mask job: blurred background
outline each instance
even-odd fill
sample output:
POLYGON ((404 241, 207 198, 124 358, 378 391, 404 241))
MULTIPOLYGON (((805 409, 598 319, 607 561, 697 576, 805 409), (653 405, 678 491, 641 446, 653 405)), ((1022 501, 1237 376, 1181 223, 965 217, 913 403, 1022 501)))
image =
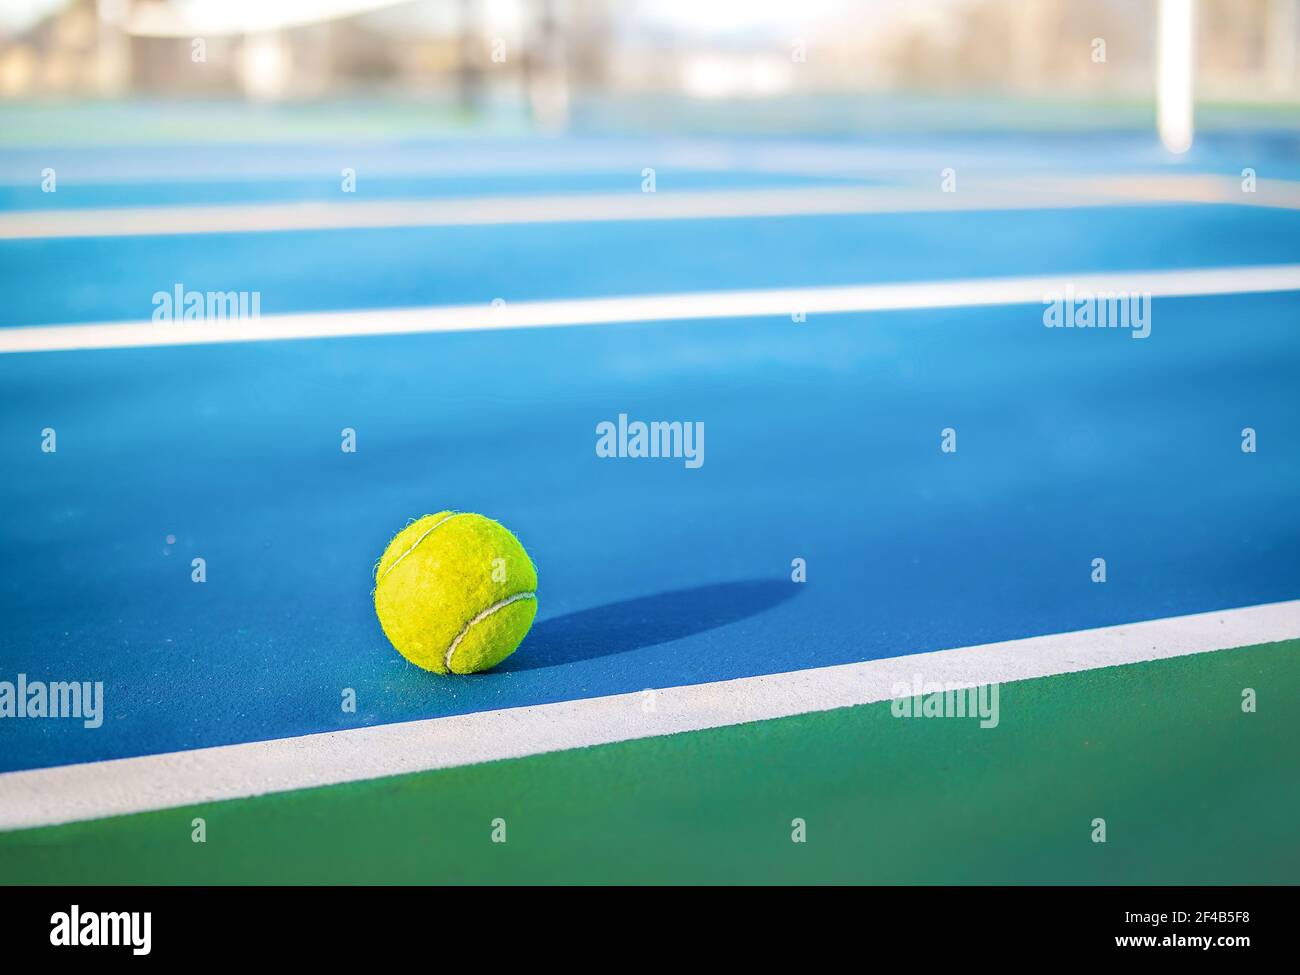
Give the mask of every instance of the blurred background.
MULTIPOLYGON (((278 138, 299 128, 420 134, 471 129, 516 131, 865 133, 873 130, 1143 128, 1154 125, 1160 0, 800 0, 182 0, 1 0, 0 16, 0 139, 8 142, 169 137, 278 138), (55 107, 98 106, 87 126, 68 128, 68 112, 49 113, 55 107), (148 107, 147 118, 103 113, 106 102, 148 107), (213 123, 229 110, 238 133, 213 123), (212 109, 195 116, 196 102, 212 109)), ((1297 67, 1300 0, 1201 0, 1195 7, 1193 54, 1198 127, 1293 128, 1300 119, 1300 71, 1297 67)))

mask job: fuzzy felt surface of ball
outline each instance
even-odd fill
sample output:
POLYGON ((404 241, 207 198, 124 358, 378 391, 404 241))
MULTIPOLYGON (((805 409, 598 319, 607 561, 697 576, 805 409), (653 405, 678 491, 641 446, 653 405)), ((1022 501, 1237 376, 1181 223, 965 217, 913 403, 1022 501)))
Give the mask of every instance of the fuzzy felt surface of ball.
POLYGON ((426 670, 444 674, 468 674, 493 668, 515 651, 530 628, 537 612, 537 577, 535 567, 519 540, 505 526, 480 514, 444 510, 413 521, 393 538, 375 568, 374 608, 386 637, 407 660, 426 670))

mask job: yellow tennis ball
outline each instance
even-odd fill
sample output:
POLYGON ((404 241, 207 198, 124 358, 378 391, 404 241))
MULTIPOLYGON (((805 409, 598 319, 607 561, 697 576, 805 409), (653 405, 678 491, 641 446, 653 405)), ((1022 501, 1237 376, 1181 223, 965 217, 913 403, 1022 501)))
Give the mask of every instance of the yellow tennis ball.
POLYGON ((537 612, 535 567, 518 539, 500 523, 478 514, 443 511, 414 521, 393 538, 376 567, 374 599, 377 616, 388 639, 406 659, 424 669, 441 673, 467 674, 492 668, 514 652, 528 631, 537 612))

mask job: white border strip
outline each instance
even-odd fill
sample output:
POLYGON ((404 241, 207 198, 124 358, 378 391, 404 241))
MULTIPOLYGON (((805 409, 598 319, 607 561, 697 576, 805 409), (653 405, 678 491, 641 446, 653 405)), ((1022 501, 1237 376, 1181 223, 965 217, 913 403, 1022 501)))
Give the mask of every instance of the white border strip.
POLYGON ((1300 291, 1300 264, 1161 271, 1094 273, 759 290, 689 293, 508 303, 262 316, 256 319, 166 323, 127 322, 0 328, 0 353, 80 350, 503 329, 791 315, 794 311, 823 314, 1042 303, 1046 296, 1065 292, 1108 291, 1151 294, 1154 298, 1300 291))
POLYGON ((1299 600, 830 667, 657 690, 655 712, 644 713, 641 692, 109 761, 0 774, 0 829, 28 828, 377 778, 804 714, 890 699, 892 688, 921 674, 924 680, 966 686, 1015 681, 1278 641, 1300 636, 1299 600))

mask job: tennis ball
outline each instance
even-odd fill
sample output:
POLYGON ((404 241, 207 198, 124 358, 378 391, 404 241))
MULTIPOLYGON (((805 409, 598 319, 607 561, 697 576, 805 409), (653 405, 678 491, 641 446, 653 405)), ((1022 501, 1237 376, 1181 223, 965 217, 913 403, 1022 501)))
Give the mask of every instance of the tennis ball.
POLYGON ((500 523, 478 514, 444 511, 415 520, 392 539, 376 567, 374 599, 377 616, 386 636, 406 659, 422 668, 439 673, 467 674, 492 668, 514 652, 530 628, 536 613, 536 570, 519 540, 500 523))

